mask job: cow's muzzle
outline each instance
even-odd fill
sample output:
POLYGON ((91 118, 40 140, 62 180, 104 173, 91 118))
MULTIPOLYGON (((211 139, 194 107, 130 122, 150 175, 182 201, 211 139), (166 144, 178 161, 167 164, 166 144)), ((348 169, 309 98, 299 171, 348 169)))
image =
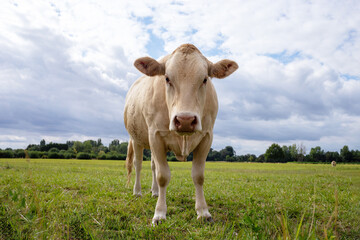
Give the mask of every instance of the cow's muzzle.
POLYGON ((176 114, 173 118, 172 122, 170 125, 170 130, 174 130, 179 133, 182 134, 191 134, 195 132, 196 131, 201 131, 201 125, 199 117, 195 114, 189 113, 179 113, 181 114, 176 114))

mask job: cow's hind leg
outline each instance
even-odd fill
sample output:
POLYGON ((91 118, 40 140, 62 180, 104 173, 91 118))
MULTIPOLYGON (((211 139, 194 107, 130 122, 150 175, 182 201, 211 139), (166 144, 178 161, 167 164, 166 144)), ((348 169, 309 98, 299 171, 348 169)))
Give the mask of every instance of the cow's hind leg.
POLYGON ((159 196, 159 192, 158 185, 156 178, 156 169, 154 157, 152 155, 151 160, 152 177, 152 186, 151 190, 152 194, 153 197, 157 197, 159 196))
POLYGON ((143 147, 142 147, 133 141, 134 155, 134 164, 136 176, 135 181, 133 192, 134 195, 140 197, 142 196, 141 189, 140 175, 142 167, 143 155, 143 147))

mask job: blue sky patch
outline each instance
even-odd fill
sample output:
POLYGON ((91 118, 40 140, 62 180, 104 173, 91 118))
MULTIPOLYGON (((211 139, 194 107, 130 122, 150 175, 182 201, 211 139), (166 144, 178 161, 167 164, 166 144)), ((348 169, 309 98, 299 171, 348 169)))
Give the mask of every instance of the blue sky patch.
POLYGON ((274 59, 286 65, 287 64, 295 60, 296 59, 301 58, 301 53, 298 51, 297 51, 293 53, 289 53, 289 52, 285 50, 279 53, 273 53, 265 54, 263 55, 274 59))
POLYGON ((156 59, 162 56, 166 55, 166 53, 164 50, 164 41, 160 38, 155 35, 151 30, 148 30, 148 32, 150 36, 149 42, 146 44, 146 48, 148 53, 152 58, 156 59))
POLYGON ((347 74, 340 74, 340 77, 346 80, 360 80, 360 76, 358 76, 347 74))
MULTIPOLYGON (((150 38, 146 45, 145 46, 150 57, 157 59, 162 56, 166 55, 166 53, 164 50, 164 41, 153 33, 153 32, 149 27, 147 31, 150 37, 150 38)), ((138 17, 137 20, 143 23, 147 26, 153 24, 153 18, 151 17, 138 17)))

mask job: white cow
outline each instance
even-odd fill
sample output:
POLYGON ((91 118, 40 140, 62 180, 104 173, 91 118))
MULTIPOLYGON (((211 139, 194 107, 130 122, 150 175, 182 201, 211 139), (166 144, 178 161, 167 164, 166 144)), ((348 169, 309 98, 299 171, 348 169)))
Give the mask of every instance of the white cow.
POLYGON ((156 225, 166 218, 167 207, 166 202, 166 189, 170 180, 170 170, 167 162, 166 153, 171 150, 179 161, 185 161, 189 153, 193 152, 192 171, 192 177, 196 192, 196 201, 195 208, 199 219, 203 218, 207 220, 213 221, 204 197, 203 189, 205 161, 213 140, 213 128, 218 110, 217 96, 210 78, 225 78, 234 72, 238 67, 236 62, 225 59, 214 64, 205 58, 195 46, 190 44, 183 44, 172 53, 157 61, 149 57, 138 58, 134 64, 137 69, 146 75, 138 79, 131 87, 126 98, 124 117, 125 126, 130 135, 126 162, 128 171, 128 183, 131 175, 133 161, 135 166, 136 178, 133 191, 134 195, 141 196, 140 174, 142 166, 144 148, 151 149, 152 183, 152 195, 158 197, 152 224, 156 225))

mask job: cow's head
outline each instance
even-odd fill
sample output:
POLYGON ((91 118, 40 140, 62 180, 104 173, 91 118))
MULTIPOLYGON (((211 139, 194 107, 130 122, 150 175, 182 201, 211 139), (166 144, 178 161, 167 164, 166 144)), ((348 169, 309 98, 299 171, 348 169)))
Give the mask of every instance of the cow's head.
POLYGON ((225 59, 214 64, 205 58, 197 48, 190 44, 183 44, 171 54, 167 56, 159 62, 154 59, 147 57, 137 59, 134 64, 137 69, 148 76, 162 75, 164 83, 166 86, 166 102, 168 107, 170 120, 169 131, 175 131, 180 134, 191 134, 202 129, 202 125, 201 121, 203 114, 204 107, 206 99, 206 89, 209 82, 212 77, 219 78, 225 78, 234 72, 238 67, 237 63, 233 61, 225 59))

